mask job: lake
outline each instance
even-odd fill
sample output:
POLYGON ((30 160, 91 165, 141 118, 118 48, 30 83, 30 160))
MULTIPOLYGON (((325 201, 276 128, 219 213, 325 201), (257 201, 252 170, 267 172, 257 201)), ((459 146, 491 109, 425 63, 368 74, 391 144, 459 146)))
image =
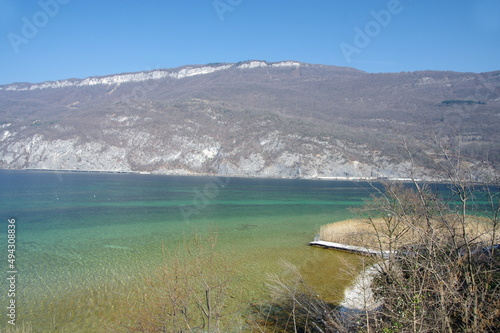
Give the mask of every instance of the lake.
MULTIPOLYGON (((245 304, 261 300, 267 293, 265 284, 269 273, 282 273, 281 260, 293 263, 321 296, 332 302, 340 301, 343 288, 351 282, 351 275, 344 270, 360 261, 356 256, 307 246, 321 225, 353 217, 348 208, 359 206, 373 191, 369 183, 319 180, 259 179, 123 174, 34 171, 5 171, 0 171, 2 235, 2 271, 8 276, 7 248, 8 220, 15 219, 16 231, 15 267, 16 271, 16 323, 30 322, 35 331, 74 332, 105 331, 110 323, 120 322, 124 299, 130 299, 129 289, 140 288, 146 277, 177 251, 188 248, 197 235, 209 242, 210 235, 215 237, 217 249, 227 255, 232 266, 239 272, 238 289, 243 292, 240 301, 245 304)), ((9 281, 4 279, 2 295, 7 293, 9 281)), ((5 327, 8 318, 2 313, 0 327, 5 327)), ((6 309, 9 300, 2 297, 1 309, 6 309)))

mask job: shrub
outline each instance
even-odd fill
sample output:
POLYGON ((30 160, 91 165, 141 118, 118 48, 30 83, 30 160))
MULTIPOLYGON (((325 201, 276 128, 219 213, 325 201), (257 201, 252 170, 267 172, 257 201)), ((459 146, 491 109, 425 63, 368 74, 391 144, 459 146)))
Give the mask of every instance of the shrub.
POLYGON ((500 328, 500 258, 498 230, 499 220, 499 186, 481 187, 483 199, 481 218, 468 215, 476 206, 476 186, 460 177, 450 177, 452 198, 457 204, 451 205, 440 198, 426 186, 414 182, 412 188, 398 184, 389 184, 361 208, 358 213, 365 217, 361 236, 372 236, 372 246, 381 251, 392 250, 390 257, 376 264, 377 272, 371 286, 376 301, 380 302, 377 308, 358 312, 346 317, 340 308, 336 308, 316 298, 315 293, 305 286, 299 274, 291 274, 292 278, 274 278, 270 288, 274 302, 267 307, 260 307, 261 321, 272 326, 274 332, 497 332, 500 328))
POLYGON ((131 324, 127 325, 127 332, 218 332, 233 331, 242 320, 235 309, 236 306, 232 300, 238 292, 233 284, 236 274, 228 263, 227 257, 217 250, 215 237, 207 240, 197 236, 191 240, 175 254, 165 254, 165 261, 155 274, 146 278, 146 285, 142 291, 142 302, 136 306, 132 312, 131 324))

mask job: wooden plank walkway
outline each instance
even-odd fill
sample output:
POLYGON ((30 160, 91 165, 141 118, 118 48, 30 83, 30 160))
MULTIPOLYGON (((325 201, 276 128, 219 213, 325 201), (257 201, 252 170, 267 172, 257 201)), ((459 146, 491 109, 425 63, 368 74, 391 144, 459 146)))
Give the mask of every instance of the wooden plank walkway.
MULTIPOLYGON (((384 259, 388 259, 391 253, 391 251, 379 251, 367 248, 331 242, 319 240, 315 240, 309 243, 310 246, 317 246, 330 249, 342 250, 348 252, 366 255, 382 257, 384 259)), ((480 251, 487 254, 491 254, 495 250, 500 250, 500 244, 493 245, 495 246, 477 248, 477 249, 472 252, 476 253, 480 251)), ((397 251, 392 251, 392 255, 397 253, 397 251)), ((410 252, 399 252, 403 254, 407 254, 410 252)))
POLYGON ((379 251, 367 248, 337 243, 319 240, 316 240, 309 243, 310 246, 317 246, 325 248, 340 250, 366 255, 372 256, 376 256, 384 258, 388 258, 391 253, 390 251, 379 251))

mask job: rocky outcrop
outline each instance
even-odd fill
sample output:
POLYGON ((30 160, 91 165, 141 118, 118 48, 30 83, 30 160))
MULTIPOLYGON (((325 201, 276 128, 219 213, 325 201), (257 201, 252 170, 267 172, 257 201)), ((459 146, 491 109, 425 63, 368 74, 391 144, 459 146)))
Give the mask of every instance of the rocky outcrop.
POLYGON ((74 79, 72 80, 64 80, 34 84, 14 84, 6 86, 0 86, 0 90, 13 91, 24 91, 54 88, 77 87, 100 85, 119 85, 125 83, 135 83, 150 80, 157 80, 167 78, 181 79, 199 75, 204 75, 231 68, 246 69, 251 69, 261 67, 299 67, 301 63, 292 61, 286 61, 274 63, 268 63, 264 61, 252 61, 239 64, 227 64, 211 66, 187 66, 177 70, 155 70, 146 72, 130 73, 99 77, 91 77, 81 80, 74 79))
MULTIPOLYGON (((339 146, 328 142, 309 143, 304 147, 303 138, 295 138, 276 131, 271 135, 272 140, 262 139, 260 149, 245 152, 243 147, 224 147, 223 143, 210 136, 182 136, 177 134, 159 137, 143 130, 129 129, 122 131, 107 131, 105 136, 98 140, 90 142, 83 142, 82 138, 77 136, 67 139, 52 140, 38 134, 16 141, 16 135, 12 134, 5 139, 7 143, 0 158, 0 165, 15 169, 37 169, 126 172, 144 172, 187 175, 206 174, 251 177, 312 178, 325 177, 401 177, 408 174, 409 163, 392 163, 382 158, 377 161, 377 165, 346 159, 339 146), (316 154, 312 151, 321 152, 316 154), (109 144, 115 142, 120 144, 109 144)), ((357 154, 362 155, 366 153, 359 149, 357 154)), ((419 175, 425 178, 425 172, 419 175)))

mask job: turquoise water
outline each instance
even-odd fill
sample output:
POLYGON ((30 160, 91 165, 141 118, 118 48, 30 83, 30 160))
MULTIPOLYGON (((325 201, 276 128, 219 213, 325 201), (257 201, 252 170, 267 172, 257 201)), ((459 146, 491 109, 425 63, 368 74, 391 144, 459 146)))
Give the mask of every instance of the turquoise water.
MULTIPOLYGON (((7 275, 7 219, 16 218, 17 322, 30 322, 41 331, 92 331, 112 320, 114 305, 122 301, 124 291, 161 264, 163 260, 183 243, 188 244, 195 235, 217 234, 217 247, 227 253, 245 277, 240 280, 241 288, 246 290, 247 301, 261 297, 267 273, 280 272, 279 260, 287 260, 298 266, 301 270, 326 298, 338 299, 338 289, 349 282, 341 270, 342 260, 349 260, 349 255, 307 247, 320 225, 352 217, 348 208, 361 205, 373 190, 368 183, 329 181, 165 176, 150 175, 17 171, 0 171, 0 217, 2 221, 2 270, 7 275)), ((5 327, 6 315, 1 316, 0 327, 5 327)), ((1 308, 5 309, 7 300, 2 298, 1 308)), ((5 281, 3 290, 9 287, 5 281)))

